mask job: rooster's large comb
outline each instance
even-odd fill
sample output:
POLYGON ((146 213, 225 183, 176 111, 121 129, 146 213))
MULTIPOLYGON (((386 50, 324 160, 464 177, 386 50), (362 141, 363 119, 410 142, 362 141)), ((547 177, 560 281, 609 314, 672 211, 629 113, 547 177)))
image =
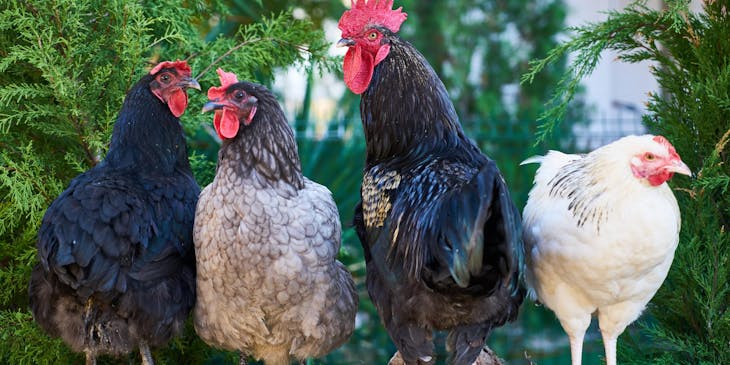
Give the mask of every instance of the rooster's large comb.
POLYGON ((219 67, 216 72, 218 73, 221 84, 221 86, 217 87, 213 87, 209 88, 207 95, 209 100, 215 100, 224 97, 225 91, 229 86, 238 82, 237 77, 234 73, 230 72, 226 72, 219 67))
POLYGON ((165 68, 173 68, 177 69, 179 73, 185 73, 190 74, 191 70, 190 66, 189 66, 185 60, 178 60, 173 62, 171 61, 166 61, 158 63, 150 72, 151 75, 154 75, 162 69, 165 68))
POLYGON ((385 27, 394 33, 398 32, 401 24, 406 20, 407 13, 402 12, 402 7, 392 10, 393 0, 352 0, 352 5, 351 9, 344 12, 339 21, 338 26, 342 33, 343 38, 350 37, 362 32, 364 27, 368 25, 379 25, 385 27))

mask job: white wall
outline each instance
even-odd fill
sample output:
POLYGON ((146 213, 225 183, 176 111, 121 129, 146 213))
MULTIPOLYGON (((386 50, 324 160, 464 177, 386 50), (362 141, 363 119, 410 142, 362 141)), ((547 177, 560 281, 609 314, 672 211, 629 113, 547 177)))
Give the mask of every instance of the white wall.
MULTIPOLYGON (((587 103, 596 109, 592 115, 595 119, 588 128, 577 128, 575 132, 583 136, 584 147, 592 148, 607 142, 605 136, 609 139, 628 134, 645 132, 640 122, 640 115, 646 113, 646 103, 649 98, 649 92, 658 92, 658 85, 650 70, 652 63, 646 62, 631 64, 620 61, 613 52, 604 52, 593 74, 583 82, 585 89, 587 103)), ((610 10, 621 10, 635 1, 632 0, 565 0, 569 10, 566 26, 579 26, 602 21, 607 18, 606 12, 610 10)), ((663 2, 659 0, 649 0, 647 6, 657 9, 661 8, 663 2)), ((701 11, 701 1, 692 1, 692 11, 701 11)))

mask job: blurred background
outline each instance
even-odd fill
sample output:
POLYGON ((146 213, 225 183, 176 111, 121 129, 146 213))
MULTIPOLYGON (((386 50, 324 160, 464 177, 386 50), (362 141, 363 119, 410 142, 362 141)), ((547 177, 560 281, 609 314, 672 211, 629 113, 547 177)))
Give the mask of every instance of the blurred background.
MULTIPOLYGON (((657 84, 650 72, 650 63, 629 64, 617 61, 613 54, 605 54, 592 76, 583 83, 558 131, 545 143, 535 146, 535 133, 539 124, 538 119, 570 60, 562 60, 538 75, 533 83, 520 85, 520 78, 529 68, 528 61, 542 57, 568 34, 567 28, 605 19, 607 11, 620 9, 629 4, 629 0, 584 1, 580 0, 437 0, 433 1, 397 0, 394 7, 402 6, 408 17, 401 28, 400 35, 415 45, 425 56, 445 84, 467 133, 500 166, 520 211, 524 205, 536 167, 518 165, 527 157, 553 148, 568 152, 585 152, 629 134, 646 133, 641 118, 650 92, 657 90, 657 84)), ((361 303, 356 332, 348 343, 321 361, 328 364, 385 364, 395 351, 368 297, 364 283, 364 265, 360 244, 349 224, 358 195, 362 171, 364 144, 359 116, 359 96, 348 91, 338 73, 305 73, 298 67, 277 72, 273 80, 266 80, 277 94, 297 134, 305 175, 329 187, 340 209, 344 230, 341 258, 354 274, 360 290, 361 303)), ((487 344, 511 364, 569 364, 570 354, 567 337, 551 312, 526 300, 517 321, 495 331, 487 344)), ((236 22, 256 21, 258 15, 294 7, 293 16, 308 18, 324 30, 332 56, 343 56, 346 50, 334 46, 341 36, 336 21, 350 3, 316 0, 297 1, 265 1, 262 8, 234 1, 238 14, 213 25, 224 29, 236 22)), ((584 365, 603 363, 603 347, 595 320, 586 336, 584 365)), ((658 9, 666 5, 661 1, 648 1, 647 6, 658 9)))

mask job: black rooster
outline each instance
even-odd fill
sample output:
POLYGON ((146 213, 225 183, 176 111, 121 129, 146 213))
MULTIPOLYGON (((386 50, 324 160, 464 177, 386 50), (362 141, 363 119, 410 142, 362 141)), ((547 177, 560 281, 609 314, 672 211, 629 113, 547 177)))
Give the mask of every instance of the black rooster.
POLYGON ((464 134, 444 85, 424 58, 413 46, 395 35, 406 16, 400 9, 392 10, 392 0, 370 1, 353 1, 352 9, 345 12, 338 23, 343 37, 337 45, 349 47, 343 67, 346 84, 354 92, 362 95, 360 108, 367 146, 367 158, 361 190, 361 202, 356 208, 354 225, 365 252, 368 291, 390 335, 406 364, 430 364, 434 362, 433 330, 448 330, 447 345, 453 364, 464 365, 474 362, 491 330, 515 318, 525 294, 520 279, 524 256, 519 213, 511 200, 506 184, 495 163, 484 155, 464 134))
POLYGON ((183 61, 160 63, 128 92, 113 131, 110 147, 105 160, 73 179, 68 187, 47 209, 39 230, 37 244, 39 263, 32 272, 29 290, 31 308, 36 322, 51 336, 60 337, 76 352, 86 352, 86 364, 93 364, 98 354, 123 355, 139 347, 144 365, 152 363, 149 347, 163 345, 174 335, 179 334, 195 300, 195 265, 192 235, 195 206, 200 189, 193 177, 188 160, 184 135, 178 118, 187 106, 186 88, 201 88, 190 76, 190 67, 183 61))

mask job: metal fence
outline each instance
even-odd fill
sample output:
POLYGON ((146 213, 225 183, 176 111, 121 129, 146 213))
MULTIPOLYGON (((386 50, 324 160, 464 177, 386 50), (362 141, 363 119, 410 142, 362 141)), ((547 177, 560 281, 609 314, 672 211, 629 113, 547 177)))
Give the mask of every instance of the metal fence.
MULTIPOLYGON (((565 123, 573 126, 571 131, 560 136, 561 148, 564 152, 577 153, 587 152, 627 135, 636 134, 638 135, 648 133, 639 116, 629 118, 597 118, 571 123, 565 123)), ((534 121, 506 122, 468 121, 462 123, 465 127, 468 136, 481 144, 493 144, 498 145, 502 142, 528 146, 533 145, 535 140, 534 128, 540 122, 534 121)), ((362 130, 360 126, 360 120, 335 120, 322 127, 310 122, 298 123, 296 124, 309 126, 304 130, 295 131, 298 139, 319 140, 339 140, 362 137, 362 130)))

